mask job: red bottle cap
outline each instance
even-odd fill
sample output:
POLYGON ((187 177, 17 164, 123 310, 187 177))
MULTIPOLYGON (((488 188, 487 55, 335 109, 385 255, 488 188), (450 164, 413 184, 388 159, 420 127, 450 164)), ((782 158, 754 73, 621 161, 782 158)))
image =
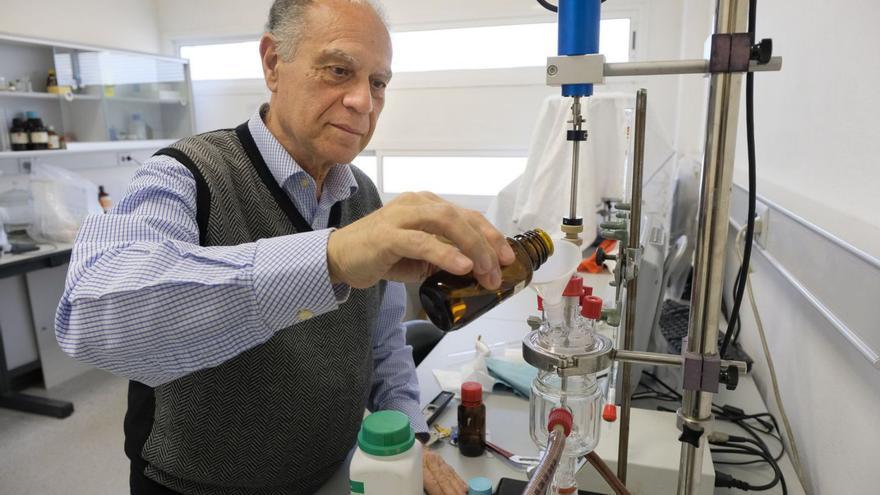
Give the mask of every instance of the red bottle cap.
POLYGON ((606 404, 604 407, 602 417, 607 422, 615 422, 617 418, 617 409, 615 404, 606 404))
POLYGON ((544 310, 543 305, 543 300, 541 296, 537 296, 537 307, 539 311, 543 311, 544 310))
POLYGON ((582 302, 581 315, 589 319, 597 320, 601 317, 602 305, 602 299, 596 296, 591 295, 583 297, 582 302))
POLYGON ((589 286, 584 286, 582 296, 588 296, 593 295, 593 288, 589 286))
POLYGON ((461 394, 462 404, 466 406, 478 406, 482 401, 482 386, 479 382, 463 382, 461 389, 461 394))
POLYGON ((560 407, 552 410, 549 415, 548 422, 548 431, 552 432, 557 425, 562 425, 564 428, 565 436, 568 437, 571 432, 573 424, 573 418, 571 413, 566 409, 560 407))
POLYGON ((573 276, 568 283, 563 293, 563 297, 581 297, 583 290, 583 279, 577 276, 573 276))

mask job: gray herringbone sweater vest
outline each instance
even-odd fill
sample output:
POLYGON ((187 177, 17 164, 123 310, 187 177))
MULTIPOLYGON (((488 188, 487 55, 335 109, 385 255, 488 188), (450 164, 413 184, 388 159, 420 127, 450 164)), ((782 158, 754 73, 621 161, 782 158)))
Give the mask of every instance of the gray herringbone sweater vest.
MULTIPOLYGON (((365 290, 352 290, 349 299, 336 310, 279 331, 268 341, 216 367, 204 369, 153 389, 154 408, 152 417, 136 409, 150 406, 149 396, 144 400, 143 384, 131 385, 126 423, 128 456, 139 455, 147 477, 184 494, 287 494, 312 493, 338 469, 355 442, 371 387, 373 330, 376 325, 384 284, 365 290)), ((245 124, 236 129, 215 131, 185 139, 158 153, 173 156, 190 169, 197 181, 198 218, 202 246, 235 245, 298 232, 287 211, 293 206, 270 175, 245 124)), ((341 227, 382 206, 374 185, 363 173, 352 167, 359 187, 354 195, 334 208, 341 227)))

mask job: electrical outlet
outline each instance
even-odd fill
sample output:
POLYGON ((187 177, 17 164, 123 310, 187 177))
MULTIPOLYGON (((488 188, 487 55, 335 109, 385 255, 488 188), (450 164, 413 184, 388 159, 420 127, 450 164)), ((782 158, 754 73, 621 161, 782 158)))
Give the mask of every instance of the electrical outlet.
POLYGON ((123 166, 130 165, 134 164, 132 155, 129 153, 117 153, 117 164, 123 166))
POLYGON ((755 224, 755 240, 761 248, 766 248, 769 230, 770 210, 768 206, 760 201, 756 199, 756 207, 755 211, 756 215, 755 224))

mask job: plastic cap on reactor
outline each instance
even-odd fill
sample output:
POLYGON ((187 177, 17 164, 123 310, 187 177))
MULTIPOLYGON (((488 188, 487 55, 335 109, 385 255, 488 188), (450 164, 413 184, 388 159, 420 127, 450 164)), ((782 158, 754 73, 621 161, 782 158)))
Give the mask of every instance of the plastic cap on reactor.
POLYGON ((581 297, 583 292, 583 279, 577 276, 573 276, 569 281, 563 293, 563 297, 581 297))
POLYGON ((596 320, 600 318, 603 304, 602 299, 596 296, 585 296, 582 300, 581 315, 586 318, 596 320))

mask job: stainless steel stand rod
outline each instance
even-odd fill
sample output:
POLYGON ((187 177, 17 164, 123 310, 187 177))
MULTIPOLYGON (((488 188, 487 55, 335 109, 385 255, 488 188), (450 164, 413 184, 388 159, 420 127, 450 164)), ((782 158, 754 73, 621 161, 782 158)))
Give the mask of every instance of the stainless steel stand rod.
MULTIPOLYGON (((646 352, 622 350, 615 350, 612 354, 612 359, 616 361, 656 366, 667 366, 680 367, 682 364, 682 359, 680 355, 654 353, 650 352, 646 352)), ((730 367, 737 367, 743 375, 748 371, 747 364, 741 361, 721 360, 721 366, 723 370, 730 367)))
MULTIPOLYGON (((632 274, 627 283, 624 329, 624 333, 620 350, 627 351, 632 349, 635 331, 636 317, 637 278, 635 274, 637 263, 636 254, 640 246, 640 230, 645 142, 647 99, 647 90, 641 89, 637 92, 634 137, 634 152, 631 193, 630 232, 625 252, 621 252, 618 256, 626 256, 627 271, 632 274)), ((631 400, 631 364, 623 361, 621 376, 621 385, 618 389, 621 394, 621 418, 619 434, 618 477, 622 483, 626 484, 631 400)))
MULTIPOLYGON (((698 74, 709 74, 709 61, 704 59, 691 59, 693 60, 667 61, 629 62, 621 63, 606 63, 604 67, 604 77, 630 76, 671 75, 698 74)), ((768 64, 759 64, 753 60, 750 64, 750 72, 771 71, 780 71, 782 66, 782 57, 772 57, 768 64)))
POLYGON ((619 362, 650 365, 680 367, 682 364, 682 359, 680 355, 642 352, 623 350, 616 350, 613 354, 613 359, 619 362))
MULTIPOLYGON (((740 95, 743 77, 741 73, 712 74, 710 79, 705 150, 702 173, 697 236, 688 335, 687 351, 705 356, 717 355, 717 340, 726 255, 730 199, 740 95)), ((706 440, 705 435, 700 435, 696 445, 682 441, 678 490, 678 495, 692 495, 700 492, 703 452, 706 440)), ((679 411, 679 424, 688 430, 703 431, 711 424, 712 393, 700 391, 684 390, 682 407, 679 411)), ((748 0, 716 0, 715 33, 746 32, 748 0)))
MULTIPOLYGON (((577 218, 577 200, 579 165, 579 155, 580 141, 574 140, 572 146, 572 162, 571 185, 570 210, 569 218, 573 219, 577 218)), ((571 108, 572 112, 572 122, 574 131, 581 131, 583 121, 580 101, 580 97, 576 96, 573 99, 573 103, 571 108)))

